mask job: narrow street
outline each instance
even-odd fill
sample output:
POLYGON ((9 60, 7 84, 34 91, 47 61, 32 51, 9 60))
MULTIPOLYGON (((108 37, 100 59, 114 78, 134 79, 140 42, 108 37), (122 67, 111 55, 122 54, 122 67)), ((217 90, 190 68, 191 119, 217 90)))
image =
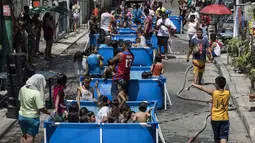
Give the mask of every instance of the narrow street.
MULTIPOLYGON (((157 114, 166 143, 186 143, 190 137, 194 136, 197 132, 201 130, 204 124, 205 117, 210 113, 210 105, 206 103, 195 102, 181 99, 177 97, 177 93, 183 85, 185 73, 186 69, 193 63, 187 63, 185 57, 188 50, 188 41, 173 38, 173 50, 175 54, 170 56, 170 60, 164 60, 164 75, 167 79, 167 88, 173 105, 168 107, 168 110, 159 110, 157 114)), ((41 59, 37 59, 36 66, 38 70, 51 70, 57 72, 66 74, 68 78, 66 93, 68 94, 70 99, 74 99, 76 95, 76 90, 78 86, 77 69, 77 64, 73 62, 73 56, 78 51, 83 51, 88 37, 87 34, 76 43, 50 63, 49 63, 41 59)), ((229 143, 251 143, 250 139, 243 123, 237 111, 230 111, 230 132, 229 143)), ((17 122, 4 137, 0 141, 0 143, 18 143, 22 133, 17 122)), ((212 128, 208 119, 206 130, 197 138, 196 143, 214 143, 212 128)), ((184 90, 180 96, 193 99, 199 99, 207 101, 210 97, 204 93, 192 88, 188 91, 184 90)), ((214 64, 207 64, 204 79, 205 84, 214 82, 214 78, 218 77, 218 72, 214 64)), ((39 134, 36 138, 35 143, 40 143, 43 139, 43 121, 49 118, 45 115, 41 115, 40 121, 41 121, 39 134)), ((168 9, 172 9, 172 15, 178 15, 178 1, 174 1, 174 5, 173 7, 168 3, 163 5, 168 9)), ((192 79, 192 69, 188 74, 186 87, 190 84, 192 79)), ((207 88, 213 88, 213 85, 208 85, 207 88)), ((177 35, 183 37, 186 35, 177 35)))
MULTIPOLYGON (((204 119, 210 112, 209 104, 189 101, 181 99, 177 97, 177 93, 183 85, 184 77, 185 72, 187 67, 191 66, 191 63, 186 63, 185 59, 173 59, 175 58, 164 61, 165 69, 164 75, 167 79, 167 86, 173 105, 169 107, 168 111, 161 110, 157 113, 160 124, 166 143, 183 143, 187 142, 189 138, 195 135, 203 126, 204 119)), ((75 98, 75 95, 78 84, 76 76, 77 70, 77 64, 73 64, 73 56, 75 52, 83 50, 85 45, 84 41, 86 41, 87 36, 85 36, 79 40, 76 45, 70 47, 67 51, 63 53, 49 65, 45 64, 47 66, 48 70, 52 70, 57 72, 61 72, 65 74, 70 78, 67 84, 68 85, 66 91, 67 94, 72 94, 71 99, 75 98)), ((242 121, 236 111, 231 111, 230 114, 231 129, 230 132, 230 143, 250 143, 249 138, 242 121)), ((0 143, 14 143, 19 142, 19 138, 21 134, 21 132, 17 123, 5 136, 5 137, 1 139, 0 143)), ((198 137, 197 143, 213 143, 213 135, 211 127, 209 121, 206 130, 198 137)), ((206 73, 204 77, 205 82, 213 82, 215 77, 218 76, 217 70, 213 64, 209 64, 206 73)), ((185 96, 207 100, 209 96, 195 89, 190 89, 190 92, 185 91, 182 93, 184 97, 185 96)), ((180 49, 181 44, 183 49, 187 49, 187 42, 179 40, 176 40, 174 45, 173 50, 179 52, 179 55, 173 55, 171 56, 182 57, 188 52, 180 49)), ((43 120, 47 119, 47 116, 43 115, 42 114, 41 119, 40 133, 36 138, 36 143, 39 143, 43 138, 43 120)), ((191 70, 188 75, 187 81, 187 85, 191 84, 192 74, 191 70)), ((44 61, 38 61, 38 63, 42 63, 44 61)))

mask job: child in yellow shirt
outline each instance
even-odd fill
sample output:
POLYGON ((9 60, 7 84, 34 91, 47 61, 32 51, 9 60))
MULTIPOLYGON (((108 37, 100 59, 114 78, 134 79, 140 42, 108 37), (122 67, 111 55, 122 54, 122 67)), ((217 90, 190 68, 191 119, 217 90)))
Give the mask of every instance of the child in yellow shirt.
POLYGON ((215 82, 216 90, 208 89, 200 85, 196 84, 193 83, 192 86, 207 93, 212 96, 211 123, 213 129, 214 135, 214 139, 216 143, 227 143, 229 135, 229 126, 230 126, 229 122, 228 105, 230 97, 230 92, 229 90, 225 90, 226 80, 224 77, 220 76, 215 79, 215 82))

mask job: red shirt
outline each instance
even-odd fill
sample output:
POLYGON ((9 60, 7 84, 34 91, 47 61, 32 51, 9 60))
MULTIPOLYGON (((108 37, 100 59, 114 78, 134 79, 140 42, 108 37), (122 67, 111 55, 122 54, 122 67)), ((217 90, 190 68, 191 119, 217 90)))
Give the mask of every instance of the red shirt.
POLYGON ((62 106, 65 106, 64 97, 64 87, 62 86, 55 86, 53 90, 55 91, 53 91, 53 95, 54 105, 56 102, 57 96, 59 96, 58 112, 58 113, 62 113, 67 109, 62 106))
POLYGON ((209 16, 204 15, 202 18, 205 22, 206 25, 209 26, 211 20, 209 16))
POLYGON ((113 80, 117 80, 122 79, 128 81, 130 78, 130 69, 133 62, 134 57, 129 51, 126 51, 122 52, 122 60, 118 62, 118 63, 115 70, 116 70, 116 74, 113 78, 113 80))
POLYGON ((98 17, 99 11, 99 9, 97 8, 95 8, 92 13, 94 16, 98 17))
POLYGON ((152 73, 153 71, 152 75, 155 76, 160 76, 162 72, 163 66, 163 64, 161 63, 156 63, 158 64, 154 64, 153 66, 153 70, 152 73))

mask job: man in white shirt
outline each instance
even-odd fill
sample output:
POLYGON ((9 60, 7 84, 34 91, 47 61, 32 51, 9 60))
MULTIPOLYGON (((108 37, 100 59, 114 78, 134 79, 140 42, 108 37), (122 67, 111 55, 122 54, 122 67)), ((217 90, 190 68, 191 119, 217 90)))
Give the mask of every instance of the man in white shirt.
POLYGON ((168 40, 170 33, 169 31, 172 29, 176 30, 176 26, 173 23, 168 17, 167 19, 167 15, 166 13, 162 13, 162 18, 161 18, 157 21, 156 26, 158 30, 158 35, 157 33, 158 39, 158 43, 161 55, 165 55, 165 59, 167 59, 167 56, 165 54, 165 50, 168 49, 167 46, 168 40))
POLYGON ((155 16, 155 14, 154 10, 149 7, 148 6, 149 11, 149 15, 153 17, 155 16))
POLYGON ((109 7, 108 10, 105 10, 104 8, 104 13, 101 14, 101 19, 100 28, 104 30, 108 35, 109 31, 110 33, 112 29, 112 24, 113 24, 115 20, 112 14, 111 15, 111 10, 109 7))
POLYGON ((198 22, 199 22, 200 17, 198 12, 197 12, 195 7, 193 7, 192 6, 191 11, 189 14, 188 18, 189 20, 191 15, 195 15, 195 21, 198 22))

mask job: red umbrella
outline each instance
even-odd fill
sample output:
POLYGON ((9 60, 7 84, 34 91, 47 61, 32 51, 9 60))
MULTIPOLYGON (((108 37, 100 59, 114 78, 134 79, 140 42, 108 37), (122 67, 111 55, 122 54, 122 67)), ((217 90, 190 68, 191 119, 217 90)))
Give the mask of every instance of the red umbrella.
POLYGON ((217 4, 213 4, 208 6, 207 6, 203 8, 200 12, 201 13, 211 15, 227 15, 232 14, 232 13, 229 8, 228 9, 225 5, 217 4))

